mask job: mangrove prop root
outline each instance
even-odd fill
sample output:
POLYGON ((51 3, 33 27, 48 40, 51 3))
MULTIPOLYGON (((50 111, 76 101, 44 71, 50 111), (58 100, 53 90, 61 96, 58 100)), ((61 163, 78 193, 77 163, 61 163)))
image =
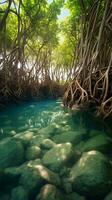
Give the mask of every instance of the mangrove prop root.
POLYGON ((95 110, 97 114, 106 118, 112 115, 112 39, 111 41, 112 35, 112 4, 111 0, 104 1, 104 5, 102 5, 102 1, 100 0, 95 3, 90 7, 91 12, 87 14, 87 21, 85 25, 82 29, 81 37, 83 37, 83 43, 80 38, 80 46, 78 43, 77 52, 78 50, 78 55, 75 62, 74 69, 74 78, 72 82, 68 88, 64 96, 63 100, 63 104, 68 107, 72 109, 77 107, 81 108, 86 106, 90 108, 94 105, 96 109, 95 110), (92 25, 91 20, 94 20, 92 25), (93 9, 95 5, 96 9, 93 9), (87 28, 86 26, 87 23, 87 28))

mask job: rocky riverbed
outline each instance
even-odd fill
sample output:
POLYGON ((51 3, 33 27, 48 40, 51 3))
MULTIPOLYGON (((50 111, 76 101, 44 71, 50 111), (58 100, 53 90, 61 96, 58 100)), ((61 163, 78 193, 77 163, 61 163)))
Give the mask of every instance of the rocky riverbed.
POLYGON ((64 110, 60 107, 60 101, 55 102, 51 102, 36 108, 37 103, 29 104, 23 109, 23 107, 15 111, 15 107, 10 109, 1 115, 0 122, 1 133, 0 146, 0 200, 112 200, 112 142, 111 135, 99 121, 94 122, 94 119, 86 113, 73 116, 68 111, 64 110), (10 115, 12 111, 13 115, 10 115))

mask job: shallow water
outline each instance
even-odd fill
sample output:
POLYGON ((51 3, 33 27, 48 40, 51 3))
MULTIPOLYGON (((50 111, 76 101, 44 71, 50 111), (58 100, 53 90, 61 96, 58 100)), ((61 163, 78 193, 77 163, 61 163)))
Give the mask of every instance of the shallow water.
POLYGON ((10 132, 14 132, 18 133, 23 131, 39 129, 55 123, 56 124, 61 126, 66 129, 66 124, 70 129, 75 130, 80 130, 81 128, 85 128, 88 130, 96 129, 99 130, 104 130, 105 128, 104 124, 99 120, 93 118, 92 115, 86 112, 77 112, 73 114, 68 111, 67 109, 63 109, 61 106, 61 100, 59 99, 57 100, 49 100, 38 102, 33 102, 23 103, 19 105, 11 105, 0 113, 0 139, 1 139, 8 136, 10 132))
MULTIPOLYGON (((51 125, 55 125, 58 130, 54 135, 56 136, 57 134, 66 133, 66 132, 71 133, 68 131, 73 131, 74 135, 77 131, 82 132, 84 131, 88 134, 84 134, 83 141, 80 141, 84 143, 89 139, 89 137, 90 133, 95 132, 101 135, 103 132, 108 133, 108 131, 107 127, 101 120, 94 117, 89 113, 85 111, 75 112, 74 113, 67 109, 61 107, 61 100, 60 99, 56 100, 49 100, 38 102, 33 102, 35 101, 24 103, 22 103, 18 105, 11 105, 0 113, 0 140, 4 141, 3 138, 10 137, 17 135, 18 133, 22 133, 25 134, 26 132, 29 133, 33 132, 34 136, 39 132, 38 130, 45 128, 43 127, 48 127, 48 129, 51 125)), ((14 181, 14 185, 12 184, 10 189, 10 180, 8 184, 7 185, 7 181, 3 184, 3 188, 1 192, 0 190, 0 200, 5 200, 3 199, 5 198, 1 199, 1 196, 8 193, 8 196, 10 196, 12 188, 16 187, 15 183, 14 181)), ((48 149, 45 150, 46 149, 42 150, 42 157, 47 150, 48 149)), ((98 198, 92 198, 95 200, 101 200, 98 198)), ((80 144, 82 145, 84 144, 80 143, 78 149, 81 147, 80 144)), ((22 164, 27 161, 25 159, 21 165, 22 164)), ((51 139, 55 142, 56 142, 52 137, 51 139)), ((34 200, 32 196, 31 200, 34 200)), ((86 200, 91 200, 87 198, 86 198, 86 200)), ((8 200, 11 198, 7 198, 8 200)), ((16 199, 16 197, 13 198, 16 199)), ((26 144, 25 147, 26 149, 26 144)), ((72 162, 71 165, 73 164, 72 162)), ((69 165, 68 168, 70 167, 69 165)))

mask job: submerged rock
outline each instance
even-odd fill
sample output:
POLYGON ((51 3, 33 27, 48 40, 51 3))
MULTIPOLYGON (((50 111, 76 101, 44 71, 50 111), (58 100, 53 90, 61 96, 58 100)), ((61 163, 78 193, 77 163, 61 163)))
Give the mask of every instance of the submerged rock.
POLYGON ((61 168, 62 168, 64 164, 70 160, 72 155, 73 155, 72 147, 71 143, 65 143, 63 144, 59 144, 54 147, 45 153, 45 154, 42 160, 44 164, 54 171, 59 172, 61 168))
POLYGON ((42 161, 39 159, 34 159, 36 160, 32 160, 28 161, 17 167, 11 167, 3 169, 0 169, 0 186, 4 188, 4 187, 9 185, 10 186, 11 184, 11 188, 17 185, 18 185, 21 175, 25 170, 31 167, 33 168, 34 166, 38 165, 42 165, 42 161))
POLYGON ((77 144, 83 140, 85 140, 85 139, 87 136, 87 132, 85 129, 81 131, 72 131, 64 132, 60 134, 54 136, 53 139, 56 143, 60 143, 71 142, 71 143, 76 145, 77 144))
POLYGON ((22 132, 15 135, 14 138, 19 139, 23 144, 27 146, 28 144, 29 146, 30 141, 33 139, 34 133, 29 131, 24 131, 26 132, 22 132))
POLYGON ((85 141, 81 141, 80 143, 75 146, 75 150, 79 151, 82 155, 83 149, 82 151, 84 144, 85 146, 85 141))
POLYGON ((4 169, 3 179, 2 182, 2 186, 6 187, 4 186, 8 185, 12 185, 10 184, 15 185, 17 185, 21 174, 22 169, 20 168, 22 167, 12 167, 4 169))
POLYGON ((52 135, 54 135, 56 133, 57 129, 55 125, 51 125, 49 126, 48 126, 44 128, 39 129, 37 134, 33 134, 35 135, 33 137, 30 142, 31 147, 33 145, 42 146, 40 145, 44 143, 42 142, 46 139, 48 139, 52 137, 52 135))
POLYGON ((19 187, 14 188, 11 193, 11 197, 10 200, 28 200, 28 194, 27 193, 22 186, 17 186, 19 187))
POLYGON ((21 142, 16 140, 12 138, 7 138, 0 141, 0 166, 1 168, 5 168, 14 166, 18 166, 19 165, 23 162, 24 158, 24 150, 23 146, 21 142))
POLYGON ((106 200, 112 200, 112 191, 103 199, 106 200))
POLYGON ((53 137, 52 136, 56 134, 58 129, 56 126, 57 125, 51 125, 44 128, 40 128, 42 129, 38 130, 38 133, 34 135, 30 143, 31 147, 33 145, 41 146, 42 143, 42 146, 46 148, 46 149, 49 148, 51 147, 49 146, 53 146, 53 142, 50 141, 53 141, 49 139, 53 137))
POLYGON ((32 140, 30 142, 30 146, 36 146, 40 147, 42 142, 43 142, 43 140, 48 138, 47 135, 38 135, 40 134, 33 136, 32 140))
POLYGON ((23 169, 20 180, 20 183, 29 194, 34 194, 38 192, 42 186, 42 185, 46 183, 50 183, 56 185, 58 185, 59 186, 61 182, 60 183, 60 179, 58 175, 45 167, 43 165, 39 165, 35 164, 36 165, 31 164, 29 165, 28 165, 23 169))
POLYGON ((35 160, 36 158, 40 158, 41 154, 41 149, 37 146, 30 146, 32 147, 28 147, 26 151, 26 159, 29 160, 35 160))
POLYGON ((55 186, 50 184, 45 184, 47 185, 43 186, 41 190, 39 195, 36 197, 36 200, 65 200, 64 196, 55 186))
POLYGON ((63 178, 62 181, 62 186, 66 194, 67 193, 68 194, 72 192, 72 185, 69 181, 68 178, 63 178))
POLYGON ((26 162, 23 164, 17 167, 11 167, 3 169, 0 169, 0 185, 3 187, 7 186, 5 185, 10 185, 10 184, 14 185, 14 186, 18 184, 19 178, 20 180, 21 175, 26 168, 33 166, 42 164, 41 160, 39 159, 35 159, 37 160, 34 160, 26 162))
POLYGON ((42 128, 38 131, 39 135, 44 135, 45 136, 46 134, 46 138, 49 137, 51 137, 56 134, 58 129, 56 125, 52 124, 53 125, 50 125, 44 128, 42 128))
POLYGON ((22 167, 27 168, 25 167, 30 166, 41 165, 42 164, 42 160, 39 158, 37 159, 28 161, 23 164, 21 168, 24 168, 22 167))
POLYGON ((50 139, 44 139, 41 144, 41 147, 44 149, 49 149, 53 148, 56 144, 50 139))
POLYGON ((98 196, 103 195, 108 193, 111 188, 112 184, 112 171, 111 166, 108 159, 101 153, 97 151, 89 151, 91 152, 84 153, 77 163, 75 164, 71 170, 70 175, 70 182, 72 183, 74 191, 75 191, 81 194, 91 196, 98 196))
POLYGON ((104 134, 99 134, 101 135, 98 135, 90 139, 82 145, 81 151, 85 152, 83 151, 96 150, 101 151, 103 153, 108 152, 110 149, 112 145, 112 139, 108 137, 108 136, 104 134))
POLYGON ((103 134, 105 134, 103 130, 99 130, 93 129, 89 131, 91 132, 89 134, 90 138, 103 134))
POLYGON ((72 193, 67 196, 67 200, 85 200, 87 199, 83 196, 82 196, 75 192, 72 193))
POLYGON ((17 134, 15 130, 11 130, 9 133, 9 136, 13 136, 12 137, 16 135, 17 134))

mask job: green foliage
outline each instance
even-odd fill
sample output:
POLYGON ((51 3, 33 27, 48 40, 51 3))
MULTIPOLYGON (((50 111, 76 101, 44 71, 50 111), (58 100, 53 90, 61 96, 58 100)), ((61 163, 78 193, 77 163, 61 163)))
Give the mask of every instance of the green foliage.
MULTIPOLYGON (((12 0, 12 4, 10 6, 9 12, 4 21, 3 28, 0 33, 0 51, 1 55, 10 54, 14 51, 15 53, 13 57, 14 62, 9 58, 10 66, 15 65, 16 70, 19 62, 19 68, 25 71, 26 70, 23 66, 23 63, 31 63, 30 69, 25 73, 32 73, 27 77, 34 77, 34 79, 39 77, 41 72, 41 77, 48 76, 50 69, 54 64, 55 72, 56 73, 60 74, 59 70, 62 69, 63 73, 67 72, 72 66, 75 51, 80 31, 80 27, 79 22, 81 12, 80 11, 80 6, 77 0, 72 1, 70 0, 65 4, 64 0, 54 0, 50 2, 46 0, 12 0), (70 11, 71 15, 63 20, 61 22, 58 18, 61 12, 61 8, 64 6, 71 10, 70 11)), ((0 22, 1 22, 9 5, 7 0, 6 2, 0 5, 0 22)), ((13 76, 13 71, 11 68, 11 76, 13 76)))

